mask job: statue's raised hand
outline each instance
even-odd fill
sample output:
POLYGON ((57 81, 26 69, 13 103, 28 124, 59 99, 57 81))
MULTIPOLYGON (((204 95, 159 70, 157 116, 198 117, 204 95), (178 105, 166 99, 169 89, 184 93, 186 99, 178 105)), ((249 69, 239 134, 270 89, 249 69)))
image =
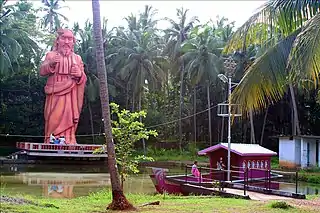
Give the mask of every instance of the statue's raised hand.
POLYGON ((70 74, 75 77, 78 78, 80 78, 82 74, 81 69, 80 71, 79 65, 74 64, 74 66, 73 64, 71 70, 70 74))
POLYGON ((51 67, 55 67, 57 63, 59 63, 61 59, 61 57, 59 53, 55 53, 57 54, 51 59, 49 63, 51 67))

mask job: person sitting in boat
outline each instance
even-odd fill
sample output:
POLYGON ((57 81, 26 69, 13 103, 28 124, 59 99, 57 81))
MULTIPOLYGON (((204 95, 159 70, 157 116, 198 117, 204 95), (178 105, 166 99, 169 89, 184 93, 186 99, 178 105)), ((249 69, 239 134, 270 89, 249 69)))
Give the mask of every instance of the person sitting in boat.
POLYGON ((59 139, 60 141, 60 145, 66 145, 65 140, 65 136, 61 136, 59 139))
POLYGON ((197 161, 194 161, 194 163, 191 170, 192 175, 194 175, 196 177, 200 177, 200 173, 197 167, 197 161))
POLYGON ((217 163, 217 169, 221 170, 225 169, 225 164, 223 163, 223 159, 221 156, 220 159, 217 163))
POLYGON ((50 143, 53 144, 54 144, 55 140, 55 137, 53 133, 50 135, 50 143))

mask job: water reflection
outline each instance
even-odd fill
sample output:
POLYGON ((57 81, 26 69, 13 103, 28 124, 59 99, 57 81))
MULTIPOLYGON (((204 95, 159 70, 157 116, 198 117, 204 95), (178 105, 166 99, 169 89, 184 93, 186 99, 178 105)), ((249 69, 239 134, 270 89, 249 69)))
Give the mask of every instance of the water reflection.
MULTIPOLYGON (((301 183, 301 181, 298 185, 298 193, 306 194, 311 195, 318 195, 320 190, 320 185, 315 184, 301 183)), ((280 190, 292 192, 295 192, 296 190, 296 188, 294 184, 288 183, 281 183, 280 186, 280 190)))
MULTIPOLYGON (((90 193, 99 191, 103 189, 111 187, 110 176, 107 172, 106 166, 76 166, 44 165, 13 165, 0 167, 0 171, 1 175, 0 179, 1 185, 5 190, 12 193, 31 194, 36 196, 40 196, 52 198, 70 198, 88 195, 90 193)), ((127 193, 144 193, 151 194, 155 193, 155 188, 148 174, 148 170, 144 168, 141 168, 141 173, 137 175, 131 175, 124 183, 124 191, 127 193)), ((306 194, 319 194, 320 189, 320 185, 316 185, 303 183, 299 183, 298 192, 306 194)), ((287 184, 280 183, 279 190, 295 192, 295 184, 287 184)), ((184 168, 175 168, 170 170, 169 174, 184 174, 184 168)))
POLYGON ((74 196, 73 189, 73 185, 52 185, 44 184, 43 187, 43 196, 47 197, 58 198, 73 198, 74 196))
POLYGON ((7 178, 3 177, 1 180, 7 184, 7 190, 10 190, 10 185, 20 185, 20 191, 23 190, 24 186, 28 186, 31 190, 32 189, 36 190, 40 186, 42 190, 42 196, 46 197, 59 198, 71 198, 88 194, 90 192, 96 191, 110 185, 110 178, 109 174, 93 174, 71 173, 43 173, 29 172, 27 173, 19 173, 12 176, 6 176, 7 178), (85 191, 77 190, 76 196, 74 192, 74 188, 83 189, 85 191))
MULTIPOLYGON (((1 175, 0 179, 1 185, 5 190, 11 193, 31 194, 37 196, 53 198, 70 198, 88 195, 93 192, 97 192, 103 189, 111 188, 110 176, 108 173, 94 172, 90 167, 87 173, 82 167, 82 170, 75 173, 71 172, 67 173, 65 167, 61 173, 57 172, 51 172, 57 170, 56 168, 52 169, 42 169, 47 172, 38 172, 43 170, 35 166, 34 168, 19 166, 11 166, 4 168, 5 167, 0 168, 1 175)), ((153 194, 155 191, 153 184, 147 173, 142 173, 144 174, 132 175, 124 182, 124 191, 127 193, 144 193, 153 194)), ((76 171, 76 168, 70 168, 70 171, 76 171)), ((96 170, 100 170, 98 167, 96 170)))

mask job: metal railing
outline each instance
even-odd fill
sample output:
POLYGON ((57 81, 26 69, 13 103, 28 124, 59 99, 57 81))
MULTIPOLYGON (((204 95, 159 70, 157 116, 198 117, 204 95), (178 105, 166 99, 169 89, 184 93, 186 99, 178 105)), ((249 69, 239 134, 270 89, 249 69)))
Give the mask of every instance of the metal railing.
MULTIPOLYGON (((192 178, 196 179, 199 184, 212 182, 212 184, 217 181, 219 186, 219 191, 223 190, 224 186, 228 181, 225 181, 225 174, 226 174, 230 171, 230 174, 236 173, 240 175, 241 174, 243 174, 243 179, 242 176, 230 176, 233 177, 238 177, 237 180, 243 180, 243 183, 232 183, 236 185, 243 185, 244 195, 245 197, 248 185, 248 170, 242 171, 234 170, 228 170, 212 168, 204 167, 198 167, 199 173, 200 173, 200 177, 196 177, 192 175, 193 174, 188 175, 188 169, 192 169, 192 166, 186 164, 185 169, 185 182, 188 182, 188 177, 192 177, 192 178), (219 179, 214 179, 215 174, 218 174, 219 179), (206 173, 203 173, 203 169, 205 171, 210 171, 206 173), (202 176, 209 175, 209 178, 205 177, 202 176)), ((235 179, 231 178, 229 182, 235 181, 235 179)))
POLYGON ((197 180, 196 182, 200 183, 205 183, 218 181, 220 187, 218 187, 223 189, 224 183, 231 183, 234 185, 239 185, 243 186, 244 194, 245 195, 248 188, 252 186, 260 188, 264 188, 266 190, 273 190, 272 184, 295 184, 295 194, 298 194, 298 180, 299 176, 297 171, 293 172, 278 171, 269 169, 253 168, 246 168, 234 166, 231 166, 231 170, 221 170, 216 168, 198 167, 199 172, 201 177, 196 177, 192 175, 193 174, 188 175, 188 168, 189 170, 193 167, 187 164, 185 167, 185 183, 191 178, 197 180), (288 175, 294 175, 295 181, 294 183, 290 182, 280 182, 272 179, 282 178, 278 176, 274 176, 271 174, 288 175), (225 181, 226 177, 224 176, 230 171, 231 177, 230 181, 225 181), (260 171, 260 175, 254 175, 254 171, 260 171))

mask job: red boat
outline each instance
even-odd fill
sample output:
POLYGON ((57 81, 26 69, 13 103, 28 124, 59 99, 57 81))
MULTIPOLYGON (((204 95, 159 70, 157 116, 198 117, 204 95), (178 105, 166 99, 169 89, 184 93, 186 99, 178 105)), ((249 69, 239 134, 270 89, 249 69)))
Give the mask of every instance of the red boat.
POLYGON ((246 195, 244 191, 243 195, 239 194, 235 194, 226 192, 223 188, 222 182, 212 180, 209 177, 210 174, 203 174, 202 178, 193 177, 192 175, 179 175, 167 176, 166 173, 169 169, 151 167, 152 173, 150 176, 153 182, 158 193, 166 193, 178 195, 191 195, 189 194, 198 195, 216 195, 224 197, 229 197, 249 199, 248 195, 246 195))

